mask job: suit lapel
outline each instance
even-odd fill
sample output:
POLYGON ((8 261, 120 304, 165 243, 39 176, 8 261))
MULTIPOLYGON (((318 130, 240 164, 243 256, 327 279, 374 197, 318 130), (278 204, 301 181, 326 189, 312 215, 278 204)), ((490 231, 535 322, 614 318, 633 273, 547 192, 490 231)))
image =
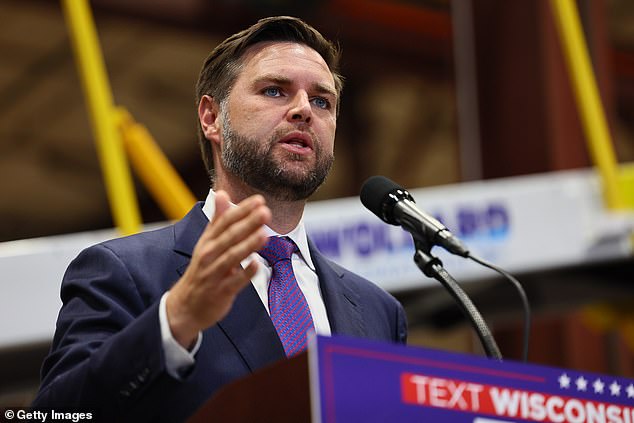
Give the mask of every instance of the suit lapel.
MULTIPOLYGON (((284 350, 273 325, 254 287, 250 283, 236 298, 230 312, 223 320, 219 322, 218 326, 230 340, 252 371, 285 357, 284 350)), ((189 263, 194 248, 208 221, 202 210, 202 203, 198 203, 183 219, 174 226, 175 244, 174 250, 181 257, 178 261, 176 272, 182 275, 189 263)))
POLYGON ((179 221, 173 226, 174 230, 174 252, 180 257, 176 261, 176 269, 180 276, 182 275, 189 263, 195 246, 206 226, 208 221, 202 210, 203 202, 198 202, 183 219, 179 221))
POLYGON ((237 297, 230 312, 218 325, 231 341, 242 356, 252 371, 286 357, 283 347, 269 316, 261 300, 252 284, 249 284, 237 297))
POLYGON ((322 294, 331 328, 332 333, 359 337, 366 335, 365 325, 361 316, 362 307, 357 293, 350 288, 344 277, 345 273, 344 269, 331 262, 320 253, 309 239, 309 247, 311 254, 319 279, 322 294))

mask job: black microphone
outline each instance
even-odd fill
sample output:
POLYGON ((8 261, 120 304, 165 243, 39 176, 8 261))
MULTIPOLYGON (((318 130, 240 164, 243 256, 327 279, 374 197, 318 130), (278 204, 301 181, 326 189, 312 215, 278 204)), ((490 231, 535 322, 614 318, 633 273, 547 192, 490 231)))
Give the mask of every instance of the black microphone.
POLYGON ((363 205, 385 222, 393 225, 400 226, 412 234, 413 238, 429 246, 438 245, 444 248, 451 253, 464 257, 469 257, 469 249, 456 237, 438 220, 418 209, 414 200, 409 192, 391 180, 383 176, 372 176, 363 184, 360 195, 360 199, 363 205))

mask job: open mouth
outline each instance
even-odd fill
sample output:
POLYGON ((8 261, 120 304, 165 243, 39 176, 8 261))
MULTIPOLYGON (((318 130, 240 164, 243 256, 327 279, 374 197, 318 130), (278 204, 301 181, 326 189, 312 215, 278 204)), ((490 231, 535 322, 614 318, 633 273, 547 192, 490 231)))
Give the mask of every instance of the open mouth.
POLYGON ((284 145, 288 149, 292 151, 300 153, 305 153, 313 150, 313 145, 312 140, 308 134, 302 133, 292 133, 280 140, 280 143, 284 145))

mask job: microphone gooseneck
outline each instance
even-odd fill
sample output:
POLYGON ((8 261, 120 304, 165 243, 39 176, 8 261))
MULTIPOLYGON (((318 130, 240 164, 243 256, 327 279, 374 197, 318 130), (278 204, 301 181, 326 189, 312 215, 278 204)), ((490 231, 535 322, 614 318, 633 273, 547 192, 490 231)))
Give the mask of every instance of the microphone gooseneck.
POLYGON ((416 249, 414 260, 418 267, 426 276, 435 278, 445 287, 457 302, 464 314, 472 324, 488 357, 501 360, 502 356, 489 328, 480 313, 467 295, 453 278, 443 267, 441 261, 429 252, 434 245, 442 246, 450 252, 465 257, 469 257, 469 251, 442 223, 418 209, 414 200, 410 193, 392 181, 382 176, 375 176, 368 179, 362 187, 360 197, 362 204, 386 223, 401 226, 413 236, 416 249))

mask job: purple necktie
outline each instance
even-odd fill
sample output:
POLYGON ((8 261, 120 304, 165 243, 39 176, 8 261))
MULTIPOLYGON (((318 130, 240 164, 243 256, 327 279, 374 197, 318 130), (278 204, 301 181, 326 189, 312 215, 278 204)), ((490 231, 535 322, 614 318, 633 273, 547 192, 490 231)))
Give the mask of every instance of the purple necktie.
POLYGON ((293 271, 291 259, 293 252, 297 251, 297 246, 289 238, 275 237, 270 237, 267 244, 259 253, 272 266, 272 274, 268 290, 268 296, 270 316, 285 350, 287 357, 295 355, 304 350, 307 342, 307 331, 313 327, 313 321, 307 301, 299 287, 293 271))

